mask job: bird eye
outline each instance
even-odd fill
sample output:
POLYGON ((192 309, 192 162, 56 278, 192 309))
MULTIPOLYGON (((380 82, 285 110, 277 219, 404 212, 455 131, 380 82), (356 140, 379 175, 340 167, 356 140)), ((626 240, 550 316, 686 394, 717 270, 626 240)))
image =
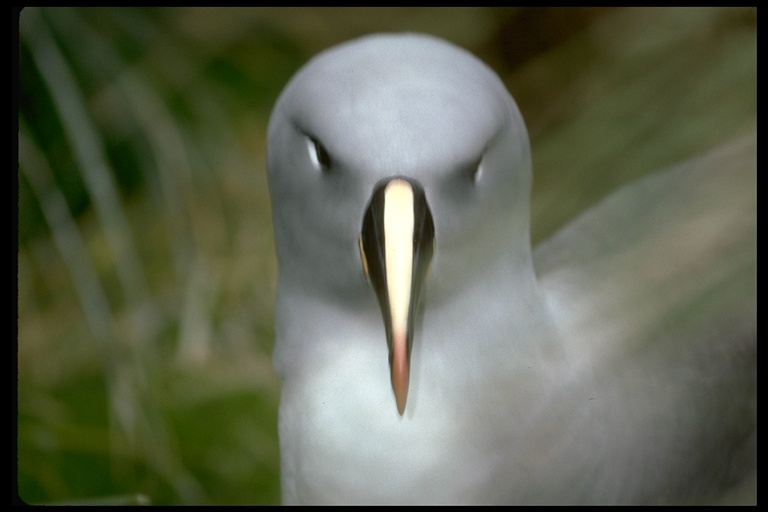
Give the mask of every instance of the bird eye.
POLYGON ((475 183, 476 182, 480 180, 482 176, 483 166, 483 160, 482 158, 477 161, 477 162, 474 168, 472 176, 475 183))
POLYGON ((463 172, 472 182, 476 183, 481 179, 483 167, 483 159, 481 156, 479 159, 471 163, 465 167, 463 172))
POLYGON ((308 143, 310 156, 314 164, 318 169, 327 170, 331 167, 332 163, 331 157, 326 149, 319 141, 312 137, 308 137, 308 143))

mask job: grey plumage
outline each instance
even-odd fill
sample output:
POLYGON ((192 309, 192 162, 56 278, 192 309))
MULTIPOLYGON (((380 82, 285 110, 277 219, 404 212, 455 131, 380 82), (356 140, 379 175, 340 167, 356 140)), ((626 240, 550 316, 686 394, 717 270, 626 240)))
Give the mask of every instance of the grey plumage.
POLYGON ((291 503, 684 503, 716 500, 754 474, 756 339, 755 137, 742 140, 625 187, 585 213, 531 253, 529 238, 530 152, 524 123, 515 104, 495 74, 466 51, 425 35, 387 35, 362 38, 322 53, 301 70, 281 94, 270 121, 268 159, 279 268, 275 363, 283 381, 280 421, 283 500, 291 503), (391 175, 405 175, 421 183, 435 220, 435 254, 415 324, 409 402, 402 418, 395 409, 389 381, 383 323, 376 299, 362 269, 357 243, 364 210, 375 183, 391 175))

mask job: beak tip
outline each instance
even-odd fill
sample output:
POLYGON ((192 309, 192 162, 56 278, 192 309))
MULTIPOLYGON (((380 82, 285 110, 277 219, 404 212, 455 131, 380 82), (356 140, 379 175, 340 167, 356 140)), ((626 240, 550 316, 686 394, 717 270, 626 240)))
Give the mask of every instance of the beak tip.
POLYGON ((399 414, 402 416, 406 406, 409 387, 409 380, 410 368, 407 332, 397 331, 393 332, 392 347, 392 351, 390 355, 391 382, 399 414))
POLYGON ((392 376, 392 386, 395 397, 397 408, 401 417, 403 415, 406 407, 409 387, 409 374, 407 366, 393 367, 392 376))
POLYGON ((396 393, 396 403, 398 412, 400 416, 403 416, 405 409, 407 401, 407 388, 406 392, 396 393))

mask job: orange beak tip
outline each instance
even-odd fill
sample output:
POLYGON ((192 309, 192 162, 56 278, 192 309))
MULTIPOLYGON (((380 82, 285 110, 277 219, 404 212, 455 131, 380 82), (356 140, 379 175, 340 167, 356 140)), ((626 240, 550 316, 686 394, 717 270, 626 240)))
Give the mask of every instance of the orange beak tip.
POLYGON ((392 386, 396 401, 398 412, 402 416, 406 407, 409 385, 409 364, 406 352, 405 336, 395 342, 392 356, 391 369, 391 374, 392 386))

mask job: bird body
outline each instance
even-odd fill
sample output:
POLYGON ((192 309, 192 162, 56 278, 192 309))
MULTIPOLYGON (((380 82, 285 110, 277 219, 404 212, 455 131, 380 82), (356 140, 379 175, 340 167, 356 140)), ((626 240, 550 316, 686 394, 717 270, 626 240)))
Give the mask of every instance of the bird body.
POLYGON ((631 186, 597 205, 533 252, 529 243, 531 160, 526 128, 514 101, 494 73, 470 53, 430 36, 406 34, 368 36, 322 52, 296 74, 279 98, 269 125, 268 164, 278 263, 275 364, 282 382, 279 422, 283 500, 288 503, 624 503, 695 502, 714 499, 754 470, 755 373, 755 271, 754 204, 755 141, 748 139, 631 186), (392 299, 394 272, 384 249, 395 237, 384 212, 398 204, 387 186, 395 180, 408 190, 404 216, 424 228, 401 253, 408 253, 410 298, 392 299), (408 317, 401 331, 390 318, 401 305, 408 317))

